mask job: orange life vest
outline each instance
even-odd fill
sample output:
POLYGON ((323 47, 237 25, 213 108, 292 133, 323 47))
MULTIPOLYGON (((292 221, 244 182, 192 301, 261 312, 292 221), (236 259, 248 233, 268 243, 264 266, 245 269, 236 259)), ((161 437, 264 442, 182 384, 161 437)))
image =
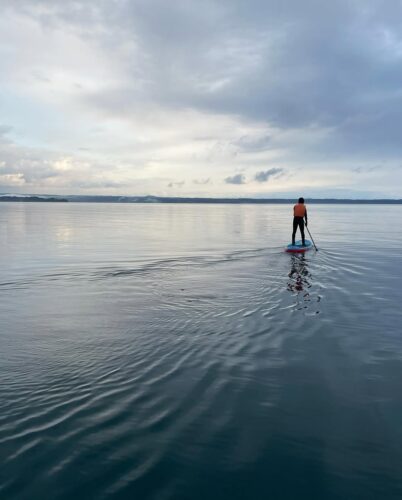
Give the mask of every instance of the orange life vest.
POLYGON ((306 213, 306 208, 304 204, 299 203, 294 206, 294 216, 297 217, 305 217, 306 213))

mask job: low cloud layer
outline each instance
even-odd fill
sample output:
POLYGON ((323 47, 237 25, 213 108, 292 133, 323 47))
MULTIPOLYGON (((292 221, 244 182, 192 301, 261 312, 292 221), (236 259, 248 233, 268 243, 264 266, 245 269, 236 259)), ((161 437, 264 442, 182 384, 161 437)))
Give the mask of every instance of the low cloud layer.
POLYGON ((209 0, 201 4, 195 0, 110 2, 89 0, 3 0, 0 24, 0 90, 3 102, 0 129, 0 184, 32 192, 69 191, 133 194, 164 194, 232 196, 236 194, 262 196, 301 191, 318 193, 372 193, 376 196, 402 197, 401 141, 402 113, 400 85, 402 74, 402 2, 339 0, 335 2, 254 0, 209 0))

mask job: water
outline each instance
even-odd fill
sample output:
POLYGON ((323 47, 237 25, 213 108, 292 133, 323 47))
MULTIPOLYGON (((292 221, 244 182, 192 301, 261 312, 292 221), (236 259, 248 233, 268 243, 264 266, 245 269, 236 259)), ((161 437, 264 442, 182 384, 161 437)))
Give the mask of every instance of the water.
POLYGON ((310 229, 320 251, 296 257, 282 252, 291 232, 291 206, 46 204, 1 203, 0 208, 0 499, 203 499, 398 499, 402 498, 402 335, 401 206, 310 206, 310 229))

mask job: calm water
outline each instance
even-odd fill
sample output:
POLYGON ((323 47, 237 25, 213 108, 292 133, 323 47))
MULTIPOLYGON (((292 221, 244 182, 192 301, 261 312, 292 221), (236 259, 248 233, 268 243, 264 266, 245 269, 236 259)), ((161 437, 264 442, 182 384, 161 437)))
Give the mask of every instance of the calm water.
POLYGON ((0 203, 0 499, 152 499, 159 500, 308 499, 402 499, 402 206, 310 206, 310 229, 320 251, 294 257, 282 252, 291 235, 291 206, 46 204, 0 203))

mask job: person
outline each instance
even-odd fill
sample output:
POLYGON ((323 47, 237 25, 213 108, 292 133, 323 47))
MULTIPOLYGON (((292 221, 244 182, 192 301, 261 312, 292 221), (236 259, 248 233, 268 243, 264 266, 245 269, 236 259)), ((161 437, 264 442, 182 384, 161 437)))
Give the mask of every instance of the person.
POLYGON ((307 211, 306 207, 304 203, 304 198, 300 197, 297 204, 295 205, 293 210, 294 214, 293 222, 292 245, 295 245, 295 237, 298 226, 300 229, 302 240, 302 246, 305 246, 304 219, 305 220, 306 228, 308 223, 307 216, 307 211))

